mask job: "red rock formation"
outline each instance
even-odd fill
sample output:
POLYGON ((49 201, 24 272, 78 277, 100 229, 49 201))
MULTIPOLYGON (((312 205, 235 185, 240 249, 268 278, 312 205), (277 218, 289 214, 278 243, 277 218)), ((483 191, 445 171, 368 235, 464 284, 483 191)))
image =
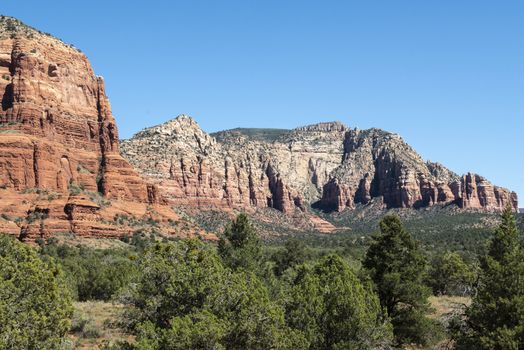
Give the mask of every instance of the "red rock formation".
POLYGON ((310 221, 315 229, 317 231, 321 233, 327 233, 327 234, 336 232, 338 228, 329 222, 317 216, 310 216, 310 221))
POLYGON ((85 55, 51 37, 35 33, 31 36, 22 32, 0 39, 0 89, 3 93, 0 117, 0 145, 4 151, 0 156, 0 177, 2 185, 20 190, 31 188, 42 188, 65 193, 71 182, 93 191, 100 190, 110 198, 148 201, 146 185, 119 154, 117 129, 109 105, 102 78, 96 77, 85 55))
MULTIPOLYGON (((2 97, 0 118, 0 209, 6 216, 0 223, 0 230, 31 240, 59 233, 72 233, 80 236, 99 237, 116 237, 132 233, 133 229, 109 222, 103 223, 102 217, 107 210, 89 199, 86 194, 102 194, 106 200, 129 203, 139 203, 143 207, 165 203, 155 185, 148 185, 120 154, 117 128, 105 91, 103 79, 96 76, 86 56, 76 49, 50 36, 41 33, 12 18, 0 17, 0 90, 2 97), (41 199, 43 193, 50 193, 49 198, 41 199), (16 200, 24 200, 27 204, 22 204, 16 200)), ((160 220, 179 219, 175 213, 165 211, 160 220)), ((142 215, 151 215, 143 209, 142 215)), ((127 216, 131 212, 124 210, 127 216)))
POLYGON ((484 178, 478 175, 471 173, 462 176, 460 190, 461 188, 461 194, 458 202, 461 208, 469 208, 493 210, 499 210, 510 204, 517 212, 518 208, 518 201, 516 193, 500 187, 494 186, 484 178))
MULTIPOLYGON (((323 191, 322 201, 321 201, 323 209, 330 210, 341 211, 346 208, 352 208, 354 205, 354 200, 352 195, 353 191, 348 185, 344 184, 340 184, 336 178, 334 178, 324 186, 323 191)), ((364 192, 363 196, 368 196, 364 189, 359 192, 364 192)))

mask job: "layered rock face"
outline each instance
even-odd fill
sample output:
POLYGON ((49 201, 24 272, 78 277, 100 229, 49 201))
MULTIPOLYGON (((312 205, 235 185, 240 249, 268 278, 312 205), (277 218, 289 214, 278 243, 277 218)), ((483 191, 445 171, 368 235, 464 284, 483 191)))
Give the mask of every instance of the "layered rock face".
POLYGON ((21 190, 32 188, 43 188, 59 192, 67 192, 69 184, 74 183, 89 190, 103 192, 108 198, 147 201, 148 197, 146 184, 119 154, 118 135, 116 126, 105 91, 103 79, 95 75, 85 55, 56 39, 25 26, 13 19, 5 17, 0 22, 0 90, 2 94, 2 110, 0 114, 0 147, 3 151, 0 155, 0 183, 3 187, 21 190))
POLYGON ((441 203, 455 203, 464 208, 498 210, 509 204, 517 208, 517 198, 515 193, 493 185, 478 175, 470 174, 460 177, 438 163, 426 162, 397 135, 377 129, 363 130, 351 129, 338 122, 316 124, 291 130, 251 129, 236 129, 208 135, 190 117, 180 116, 164 124, 143 130, 130 139, 121 142, 121 152, 143 175, 153 180, 173 204, 220 209, 251 209, 259 207, 272 207, 285 212, 317 205, 325 209, 340 211, 360 203, 367 204, 374 198, 381 198, 386 208, 419 208, 441 203))
MULTIPOLYGON (((87 236, 116 236, 132 233, 132 228, 111 225, 112 215, 148 215, 153 212, 153 207, 163 203, 156 187, 147 184, 120 154, 117 129, 105 91, 103 79, 96 76, 86 56, 75 48, 25 25, 13 18, 0 17, 0 90, 2 97, 0 116, 0 209, 4 215, 0 221, 0 231, 11 233, 22 238, 34 239, 60 232, 67 232, 87 236), (102 207, 89 198, 88 193, 93 197, 101 196, 115 204, 102 207), (129 203, 124 205, 118 210, 118 203, 129 203)), ((178 218, 174 213, 161 216, 165 220, 178 218)), ((165 212, 160 207, 155 212, 165 212)))
POLYGON ((461 177, 438 163, 425 162, 418 154, 397 135, 377 129, 361 131, 355 129, 347 132, 345 136, 345 152, 342 163, 331 175, 329 181, 324 187, 321 203, 325 207, 340 211, 352 207, 357 203, 367 204, 373 197, 382 197, 385 206, 389 208, 416 208, 432 206, 437 203, 456 203, 462 208, 470 208, 492 210, 500 210, 509 204, 516 209, 518 204, 516 193, 493 185, 481 176, 470 173, 461 177))
POLYGON ((322 186, 331 171, 340 163, 343 149, 342 137, 346 127, 338 125, 339 129, 326 132, 319 129, 284 134, 284 139, 270 143, 250 138, 238 132, 225 132, 213 137, 203 132, 194 120, 186 116, 181 116, 164 124, 141 131, 130 140, 126 140, 121 143, 122 152, 141 173, 156 182, 173 204, 224 209, 246 209, 258 207, 272 207, 288 213, 296 208, 304 208, 305 203, 317 199, 322 186), (299 135, 307 135, 307 139, 299 135))

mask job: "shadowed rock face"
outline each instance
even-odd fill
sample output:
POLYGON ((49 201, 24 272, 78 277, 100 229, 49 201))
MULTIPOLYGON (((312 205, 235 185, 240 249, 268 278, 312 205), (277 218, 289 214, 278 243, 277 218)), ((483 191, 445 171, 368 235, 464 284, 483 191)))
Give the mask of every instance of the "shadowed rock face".
POLYGON ((470 174, 460 177, 438 163, 426 162, 397 135, 377 129, 363 130, 351 129, 338 122, 316 124, 291 130, 235 129, 210 135, 201 130, 195 121, 187 116, 180 116, 164 124, 143 130, 130 139, 121 143, 121 152, 141 173, 155 182, 174 204, 208 208, 231 209, 250 209, 269 206, 285 212, 304 208, 311 203, 326 209, 340 211, 360 203, 365 204, 380 196, 386 208, 419 208, 441 203, 455 203, 464 208, 499 210, 508 204, 517 207, 516 193, 492 185, 479 175, 470 174))

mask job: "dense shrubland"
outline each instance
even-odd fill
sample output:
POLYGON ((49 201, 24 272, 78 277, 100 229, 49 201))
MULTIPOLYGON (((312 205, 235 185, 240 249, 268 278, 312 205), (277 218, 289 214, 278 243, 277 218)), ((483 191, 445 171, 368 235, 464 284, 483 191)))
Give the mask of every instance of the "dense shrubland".
MULTIPOLYGON (((107 344, 108 349, 391 349, 412 345, 430 348, 448 334, 459 349, 517 349, 524 346, 524 284, 524 254, 513 215, 507 210, 490 243, 478 260, 462 251, 438 250, 429 254, 412 238, 397 216, 385 216, 380 223, 380 231, 371 237, 361 254, 355 255, 349 243, 335 248, 309 246, 306 239, 292 238, 279 245, 264 245, 246 215, 241 214, 225 228, 217 245, 194 239, 163 239, 138 233, 124 239, 128 248, 100 249, 63 245, 51 239, 36 250, 5 236, 0 237, 0 347, 51 349, 64 347, 62 340, 71 323, 71 299, 79 301, 111 301, 123 306, 118 326, 133 338, 107 344), (427 299, 431 295, 474 296, 472 305, 445 324, 427 316, 432 312, 427 299)), ((76 316, 72 326, 87 337, 98 334, 91 321, 76 316)))
POLYGON ((64 245, 59 245, 52 241, 46 245, 42 245, 40 251, 40 255, 45 258, 52 258, 60 263, 62 269, 65 273, 67 285, 71 293, 77 301, 98 300, 103 300, 108 301, 123 288, 127 286, 137 273, 137 267, 135 261, 138 253, 123 249, 93 249, 82 246, 77 247, 64 245))

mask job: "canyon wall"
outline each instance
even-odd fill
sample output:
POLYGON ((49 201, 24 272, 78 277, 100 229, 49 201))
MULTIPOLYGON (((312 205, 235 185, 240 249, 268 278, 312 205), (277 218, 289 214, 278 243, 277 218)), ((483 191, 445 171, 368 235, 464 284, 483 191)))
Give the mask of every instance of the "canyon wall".
POLYGON ((381 200, 386 208, 418 208, 441 204, 456 204, 461 207, 488 210, 500 210, 509 204, 517 209, 517 195, 513 192, 493 185, 480 176, 470 173, 461 177, 438 163, 425 162, 400 136, 378 129, 363 130, 351 129, 339 122, 321 123, 290 130, 252 129, 234 129, 210 135, 204 132, 192 118, 182 115, 161 125, 145 129, 121 144, 122 153, 139 172, 155 183, 173 204, 202 208, 235 209, 251 210, 262 207, 270 207, 286 212, 302 210, 311 205, 327 210, 341 211, 359 204, 366 204, 375 198, 381 200))
MULTIPOLYGON (((13 18, 0 16, 0 90, 2 97, 0 117, 0 209, 3 215, 0 221, 0 230, 25 238, 47 237, 53 233, 61 232, 89 236, 118 236, 131 233, 132 229, 110 225, 114 215, 146 215, 152 206, 162 205, 163 201, 156 187, 147 184, 126 160, 120 154, 117 127, 105 91, 103 79, 95 74, 86 56, 78 50, 49 35, 27 26, 13 18), (118 205, 100 205, 95 201, 128 203, 117 210, 118 205)), ((176 219, 176 215, 159 208, 156 212, 168 213, 158 217, 176 219)))

